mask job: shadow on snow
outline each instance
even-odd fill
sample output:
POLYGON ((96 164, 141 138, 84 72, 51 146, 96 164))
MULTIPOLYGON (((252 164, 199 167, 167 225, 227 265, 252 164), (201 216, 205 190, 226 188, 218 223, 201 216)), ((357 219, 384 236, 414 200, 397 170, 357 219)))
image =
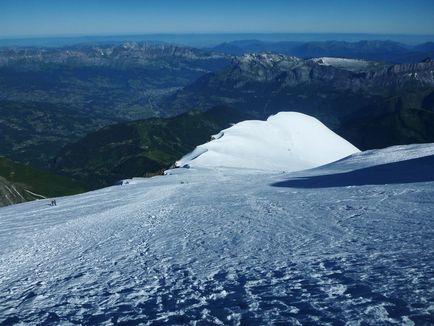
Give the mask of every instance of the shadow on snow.
POLYGON ((434 181, 434 155, 422 157, 408 160, 385 164, 377 165, 348 172, 335 174, 314 176, 303 178, 296 178, 271 184, 272 186, 281 187, 308 188, 322 188, 369 185, 400 184, 410 183, 434 181))

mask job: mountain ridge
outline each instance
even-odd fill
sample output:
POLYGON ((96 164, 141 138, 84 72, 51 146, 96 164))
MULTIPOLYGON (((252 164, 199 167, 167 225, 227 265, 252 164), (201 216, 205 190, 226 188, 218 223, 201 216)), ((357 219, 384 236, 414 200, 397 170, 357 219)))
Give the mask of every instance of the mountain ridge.
POLYGON ((0 48, 0 67, 17 66, 28 68, 39 69, 44 65, 57 64, 64 64, 82 66, 110 66, 118 68, 123 68, 138 67, 161 61, 168 58, 204 60, 213 59, 225 59, 226 55, 208 52, 196 48, 172 44, 144 42, 139 43, 135 42, 125 42, 118 45, 85 45, 87 44, 56 48, 36 48, 32 47, 28 48, 0 48))
POLYGON ((328 56, 370 60, 375 61, 380 61, 391 64, 396 63, 412 63, 420 61, 428 57, 434 57, 434 49, 431 42, 427 42, 412 46, 397 42, 391 41, 369 40, 363 40, 354 42, 342 41, 322 41, 300 42, 285 41, 275 42, 269 42, 257 40, 241 40, 219 44, 209 50, 237 56, 247 53, 251 53, 270 52, 307 58, 328 56))
MULTIPOLYGON (((249 54, 234 59, 231 65, 217 72, 205 75, 167 99, 166 105, 171 105, 172 111, 180 112, 194 108, 204 110, 217 105, 227 105, 249 113, 261 119, 280 111, 295 111, 315 116, 333 130, 337 130, 358 118, 370 115, 374 118, 388 112, 417 109, 431 110, 430 97, 434 92, 434 64, 431 60, 414 64, 384 65, 373 62, 367 62, 361 67, 350 67, 326 65, 318 60, 304 59, 275 54, 249 54)), ((375 148, 376 144, 372 143, 364 149, 375 148)))

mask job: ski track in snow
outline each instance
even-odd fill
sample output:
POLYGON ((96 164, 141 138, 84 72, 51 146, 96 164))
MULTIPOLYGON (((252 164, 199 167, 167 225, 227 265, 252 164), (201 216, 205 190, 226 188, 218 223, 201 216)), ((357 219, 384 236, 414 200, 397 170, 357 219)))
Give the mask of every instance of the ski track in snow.
MULTIPOLYGON (((80 195, 58 199, 58 207, 49 207, 47 199, 0 208, 0 323, 5 325, 17 323, 30 324, 199 324, 246 324, 333 325, 386 324, 429 325, 434 323, 434 182, 307 189, 270 186, 296 175, 217 169, 176 169, 171 175, 139 181, 135 184, 112 187, 80 195)), ((360 157, 376 157, 382 153, 372 152, 316 170, 296 173, 297 177, 358 167, 365 163, 360 157)))

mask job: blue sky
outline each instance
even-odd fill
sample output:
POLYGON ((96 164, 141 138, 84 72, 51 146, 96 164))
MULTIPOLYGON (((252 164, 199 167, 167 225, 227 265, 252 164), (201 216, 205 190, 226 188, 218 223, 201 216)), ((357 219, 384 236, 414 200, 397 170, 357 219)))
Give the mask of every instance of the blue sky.
POLYGON ((0 0, 0 37, 37 36, 95 35, 157 33, 300 33, 331 33, 434 34, 434 0, 324 0, 250 0, 246 1, 236 0, 117 0, 0 0))

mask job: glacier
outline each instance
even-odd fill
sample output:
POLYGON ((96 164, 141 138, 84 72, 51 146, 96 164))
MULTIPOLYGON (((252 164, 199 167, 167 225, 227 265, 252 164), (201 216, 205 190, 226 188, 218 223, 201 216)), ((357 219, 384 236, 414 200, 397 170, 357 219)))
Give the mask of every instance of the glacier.
POLYGON ((312 169, 295 172, 258 168, 267 164, 264 160, 255 169, 196 165, 190 160, 190 169, 180 168, 168 170, 165 175, 146 179, 134 178, 127 183, 73 196, 57 198, 58 206, 51 207, 46 199, 0 208, 0 324, 106 325, 119 324, 263 325, 268 324, 304 325, 352 325, 373 324, 431 325, 434 319, 434 144, 420 144, 355 153, 338 161, 312 169))
POLYGON ((334 57, 322 57, 318 58, 314 58, 310 61, 326 66, 331 66, 351 71, 362 71, 369 68, 374 66, 378 66, 378 63, 359 59, 353 59, 334 57))

